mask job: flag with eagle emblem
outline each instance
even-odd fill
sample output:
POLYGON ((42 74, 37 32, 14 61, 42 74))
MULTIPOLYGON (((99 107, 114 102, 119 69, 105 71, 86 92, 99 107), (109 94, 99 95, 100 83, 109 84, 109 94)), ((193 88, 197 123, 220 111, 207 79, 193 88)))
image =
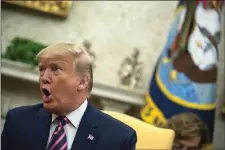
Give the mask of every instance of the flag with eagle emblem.
POLYGON ((220 41, 221 12, 224 5, 224 1, 218 0, 210 1, 212 0, 195 0, 191 1, 187 0, 180 0, 175 12, 175 15, 163 50, 157 62, 150 82, 148 91, 146 95, 146 104, 142 109, 140 113, 141 117, 145 122, 159 126, 165 125, 167 119, 177 114, 184 112, 192 112, 198 115, 207 125, 211 132, 213 132, 216 92, 217 69, 218 55, 219 57, 218 48, 220 41))

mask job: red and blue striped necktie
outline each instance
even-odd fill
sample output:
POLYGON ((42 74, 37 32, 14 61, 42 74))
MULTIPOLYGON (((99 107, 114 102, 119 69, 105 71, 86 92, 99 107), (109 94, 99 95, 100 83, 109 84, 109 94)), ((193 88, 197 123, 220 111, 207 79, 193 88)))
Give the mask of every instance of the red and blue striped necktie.
POLYGON ((68 146, 66 135, 66 133, 63 127, 68 123, 69 123, 69 119, 68 121, 67 117, 63 116, 60 116, 56 118, 56 120, 58 124, 58 125, 53 133, 47 148, 47 150, 67 150, 67 144, 68 146))

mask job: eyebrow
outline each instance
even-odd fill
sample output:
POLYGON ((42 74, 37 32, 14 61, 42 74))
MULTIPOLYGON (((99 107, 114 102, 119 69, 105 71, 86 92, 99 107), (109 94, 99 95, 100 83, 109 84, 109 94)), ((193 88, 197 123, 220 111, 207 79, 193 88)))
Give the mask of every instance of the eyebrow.
MULTIPOLYGON (((49 63, 50 65, 53 64, 66 64, 66 62, 62 61, 53 61, 49 63)), ((43 66, 45 64, 43 63, 39 63, 38 66, 43 66)))
POLYGON ((49 64, 59 64, 57 63, 62 64, 67 64, 63 61, 53 61, 49 64))

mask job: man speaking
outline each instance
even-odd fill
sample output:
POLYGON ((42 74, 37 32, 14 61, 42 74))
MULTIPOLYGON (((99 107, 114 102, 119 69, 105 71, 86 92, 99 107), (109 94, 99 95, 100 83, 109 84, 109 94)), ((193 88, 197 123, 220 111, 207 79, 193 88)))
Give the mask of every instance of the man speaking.
POLYGON ((7 113, 3 131, 2 134, 2 150, 84 150, 135 150, 136 141, 137 141, 136 133, 132 128, 113 118, 103 113, 92 106, 87 99, 92 89, 93 79, 91 60, 86 50, 82 47, 76 45, 65 43, 61 43, 48 46, 36 55, 39 62, 40 79, 39 77, 41 95, 43 100, 43 104, 39 104, 32 106, 25 106, 12 109, 7 113))

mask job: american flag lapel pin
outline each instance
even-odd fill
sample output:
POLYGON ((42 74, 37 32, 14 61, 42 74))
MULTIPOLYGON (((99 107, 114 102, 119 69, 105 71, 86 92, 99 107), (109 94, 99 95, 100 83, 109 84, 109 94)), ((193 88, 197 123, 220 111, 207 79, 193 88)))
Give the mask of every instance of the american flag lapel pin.
POLYGON ((89 134, 87 139, 91 140, 92 142, 94 138, 91 134, 90 134, 89 134))

